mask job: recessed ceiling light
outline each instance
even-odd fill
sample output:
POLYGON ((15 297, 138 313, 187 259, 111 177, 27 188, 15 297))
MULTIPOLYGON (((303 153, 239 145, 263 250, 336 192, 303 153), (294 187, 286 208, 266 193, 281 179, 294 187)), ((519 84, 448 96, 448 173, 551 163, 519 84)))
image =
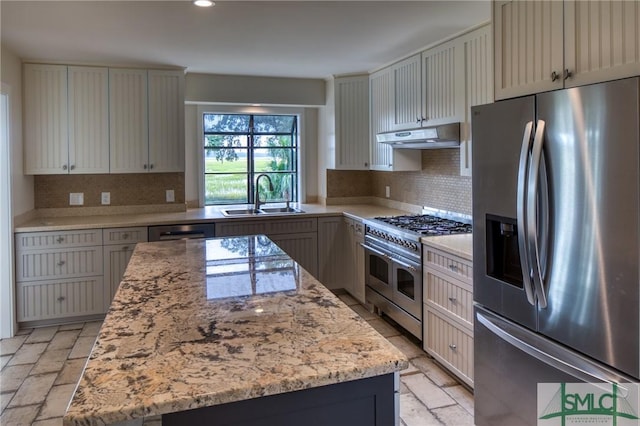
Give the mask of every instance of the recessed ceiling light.
POLYGON ((212 1, 208 0, 194 0, 193 3, 194 4, 197 6, 202 7, 208 7, 213 6, 216 4, 212 1))

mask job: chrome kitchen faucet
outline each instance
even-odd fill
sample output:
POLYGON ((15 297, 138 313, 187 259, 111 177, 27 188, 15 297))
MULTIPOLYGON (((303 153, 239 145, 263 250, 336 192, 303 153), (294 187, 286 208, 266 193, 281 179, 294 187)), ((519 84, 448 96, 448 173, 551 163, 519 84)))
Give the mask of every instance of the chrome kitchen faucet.
POLYGON ((255 199, 254 210, 259 210, 262 203, 261 202, 259 197, 260 193, 259 191, 260 187, 259 182, 260 184, 260 178, 264 177, 267 179, 269 186, 269 191, 273 192, 274 188, 272 182, 270 178, 267 174, 261 174, 257 177, 255 185, 256 186, 255 193, 255 199))

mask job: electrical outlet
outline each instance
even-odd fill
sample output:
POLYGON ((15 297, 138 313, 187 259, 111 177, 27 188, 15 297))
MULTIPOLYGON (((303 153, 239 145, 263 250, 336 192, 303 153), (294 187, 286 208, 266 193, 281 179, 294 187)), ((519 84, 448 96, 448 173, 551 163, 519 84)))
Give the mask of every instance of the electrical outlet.
POLYGON ((390 186, 385 186, 385 194, 386 198, 389 198, 390 196, 390 186))
POLYGON ((101 204, 104 205, 109 205, 110 203, 110 192, 102 192, 101 195, 101 204))
POLYGON ((166 202, 175 202, 175 197, 174 190, 170 189, 171 190, 166 190, 166 202))
POLYGON ((84 203, 84 194, 82 193, 70 193, 69 196, 69 204, 73 206, 74 205, 83 205, 84 203))

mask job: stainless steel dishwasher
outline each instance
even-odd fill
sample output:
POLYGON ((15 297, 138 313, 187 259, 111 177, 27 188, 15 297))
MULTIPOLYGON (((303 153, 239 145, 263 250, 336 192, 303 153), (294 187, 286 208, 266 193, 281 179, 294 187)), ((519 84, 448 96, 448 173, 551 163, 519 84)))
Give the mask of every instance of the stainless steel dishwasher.
POLYGON ((214 223, 196 223, 192 224, 171 225, 149 226, 148 229, 148 242, 185 239, 206 238, 210 238, 215 236, 215 227, 214 223))

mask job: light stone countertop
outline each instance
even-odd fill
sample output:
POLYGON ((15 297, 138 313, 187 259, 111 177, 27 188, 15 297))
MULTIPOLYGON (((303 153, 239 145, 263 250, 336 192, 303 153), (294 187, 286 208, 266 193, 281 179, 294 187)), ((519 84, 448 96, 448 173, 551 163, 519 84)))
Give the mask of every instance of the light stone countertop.
MULTIPOLYGON (((305 215, 319 216, 327 216, 344 214, 356 219, 361 219, 379 216, 390 216, 408 214, 402 210, 371 204, 335 205, 307 204, 293 204, 305 212, 301 214, 274 214, 255 216, 245 216, 227 217, 222 214, 220 210, 244 207, 246 205, 236 206, 212 206, 188 210, 181 212, 159 213, 68 216, 37 217, 15 226, 14 232, 34 232, 72 230, 98 228, 127 227, 195 223, 201 222, 260 220, 279 218, 294 218, 305 215)), ((269 206, 278 206, 281 204, 269 204, 269 206)))
POLYGON ((421 239, 422 243, 430 246, 450 253, 461 257, 472 262, 473 258, 473 244, 472 233, 467 234, 449 235, 440 236, 422 237, 421 239))
POLYGON ((265 236, 210 239, 198 239, 138 244, 106 318, 64 419, 63 425, 91 425, 106 424, 338 383, 392 373, 407 368, 408 360, 404 355, 265 236))

